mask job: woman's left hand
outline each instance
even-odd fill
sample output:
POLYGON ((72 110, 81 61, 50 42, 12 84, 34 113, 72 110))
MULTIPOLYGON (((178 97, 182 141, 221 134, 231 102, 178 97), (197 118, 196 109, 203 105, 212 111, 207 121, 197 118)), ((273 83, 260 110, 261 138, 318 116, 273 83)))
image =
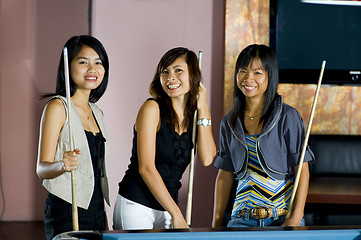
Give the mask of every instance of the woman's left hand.
POLYGON ((198 110, 202 109, 206 109, 207 107, 207 91, 205 87, 202 82, 200 82, 199 91, 198 89, 197 104, 197 108, 198 110))
POLYGON ((300 219, 295 217, 291 215, 290 217, 286 219, 282 225, 282 227, 296 226, 300 226, 301 224, 302 218, 300 219))

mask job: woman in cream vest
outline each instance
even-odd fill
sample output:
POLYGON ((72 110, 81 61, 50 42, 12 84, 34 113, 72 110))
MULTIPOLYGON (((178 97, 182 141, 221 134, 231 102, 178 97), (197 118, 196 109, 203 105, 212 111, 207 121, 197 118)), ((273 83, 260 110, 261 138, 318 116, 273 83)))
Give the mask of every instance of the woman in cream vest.
POLYGON ((37 165, 37 174, 43 181, 43 186, 49 191, 44 210, 45 218, 45 231, 47 239, 51 239, 56 235, 60 233, 73 230, 72 218, 71 171, 75 169, 79 230, 103 230, 107 228, 104 200, 109 204, 109 195, 107 175, 105 164, 107 157, 107 138, 104 125, 102 112, 95 104, 105 92, 108 82, 109 64, 107 54, 102 44, 93 37, 84 35, 70 38, 65 45, 68 49, 69 61, 70 89, 71 101, 70 105, 72 130, 75 149, 70 151, 68 123, 68 111, 66 99, 64 65, 63 55, 61 56, 58 71, 56 92, 52 94, 47 94, 43 97, 50 97, 46 104, 41 119, 37 165))

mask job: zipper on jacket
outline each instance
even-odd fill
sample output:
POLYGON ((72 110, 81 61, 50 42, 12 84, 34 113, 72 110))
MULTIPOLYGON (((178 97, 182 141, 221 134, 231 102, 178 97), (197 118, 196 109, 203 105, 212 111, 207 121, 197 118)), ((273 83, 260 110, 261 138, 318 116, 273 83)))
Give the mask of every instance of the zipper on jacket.
MULTIPOLYGON (((243 143, 238 137, 233 130, 233 129, 230 125, 227 119, 227 124, 230 129, 232 133, 239 142, 245 147, 246 151, 246 163, 248 166, 248 162, 249 152, 247 147, 246 144, 243 143)), ((234 172, 235 176, 236 175, 241 171, 242 167, 240 169, 234 172)), ((240 177, 236 177, 236 179, 240 179, 243 178, 246 173, 246 172, 240 177)))

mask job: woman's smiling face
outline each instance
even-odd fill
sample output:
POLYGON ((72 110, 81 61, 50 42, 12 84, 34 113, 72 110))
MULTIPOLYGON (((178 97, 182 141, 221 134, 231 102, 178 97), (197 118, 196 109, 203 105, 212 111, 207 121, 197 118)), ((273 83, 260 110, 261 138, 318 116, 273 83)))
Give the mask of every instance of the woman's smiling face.
POLYGON ((84 89, 91 90, 97 88, 101 83, 103 79, 105 72, 102 62, 99 56, 94 49, 88 46, 83 46, 77 56, 72 60, 71 65, 71 72, 70 72, 72 79, 76 85, 78 89, 84 89))
POLYGON ((240 68, 237 74, 237 84, 238 88, 242 91, 246 98, 247 97, 256 97, 258 96, 263 97, 268 87, 268 76, 267 71, 265 71, 259 59, 254 59, 249 65, 247 68, 240 68))
POLYGON ((161 72, 160 79, 163 90, 167 93, 169 97, 174 98, 186 95, 190 89, 190 81, 189 77, 188 66, 185 60, 185 54, 179 57, 161 72))

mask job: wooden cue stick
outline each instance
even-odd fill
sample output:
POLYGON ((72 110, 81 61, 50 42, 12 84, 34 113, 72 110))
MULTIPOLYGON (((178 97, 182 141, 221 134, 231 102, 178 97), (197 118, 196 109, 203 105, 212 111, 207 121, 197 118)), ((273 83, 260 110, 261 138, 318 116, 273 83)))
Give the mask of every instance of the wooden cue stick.
POLYGON ((191 154, 189 171, 188 190, 187 201, 186 216, 186 220, 189 227, 191 224, 192 205, 193 191, 194 168, 194 161, 195 141, 196 129, 197 113, 197 109, 194 114, 193 123, 192 137, 193 147, 191 151, 191 154))
MULTIPOLYGON (((192 135, 192 139, 193 147, 191 151, 190 165, 189 170, 188 192, 187 198, 186 217, 186 221, 189 227, 191 224, 192 204, 193 193, 193 189, 194 169, 194 155, 196 140, 195 142, 196 134, 196 130, 197 124, 196 126, 197 118, 197 109, 194 113, 193 124, 192 135)), ((199 67, 201 70, 201 67, 202 51, 199 51, 198 61, 199 63, 199 67)))
MULTIPOLYGON (((64 47, 64 63, 65 73, 66 95, 67 103, 68 117, 69 137, 70 147, 70 151, 74 151, 74 145, 72 132, 71 121, 71 111, 70 106, 71 102, 70 97, 70 86, 69 75, 68 54, 67 47, 64 47)), ((75 170, 72 170, 71 173, 72 195, 72 210, 73 230, 75 231, 79 231, 78 214, 77 208, 76 187, 76 183, 75 170)))
POLYGON ((286 218, 288 218, 291 216, 294 202, 294 200, 298 186, 299 181, 301 172, 302 170, 302 166, 306 151, 309 137, 313 119, 314 114, 321 84, 324 71, 326 63, 327 62, 323 60, 321 70, 319 77, 318 83, 315 94, 312 107, 308 125, 306 135, 304 140, 303 147, 299 161, 298 169, 295 178, 294 186, 293 188, 289 206, 286 218))

